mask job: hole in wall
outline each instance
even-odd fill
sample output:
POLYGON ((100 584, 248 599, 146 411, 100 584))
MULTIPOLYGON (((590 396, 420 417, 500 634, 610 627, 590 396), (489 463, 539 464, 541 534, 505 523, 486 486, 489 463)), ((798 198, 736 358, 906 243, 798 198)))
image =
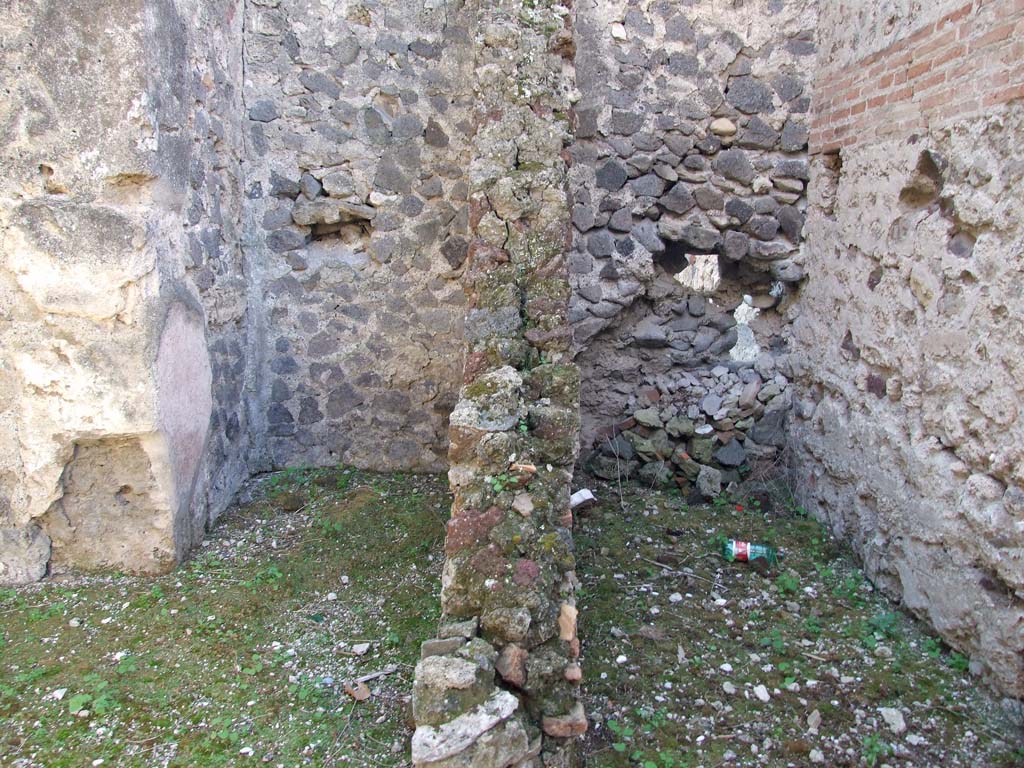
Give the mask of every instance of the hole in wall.
POLYGON ((905 206, 913 208, 923 208, 931 205, 938 201, 944 184, 943 171, 948 162, 939 154, 931 150, 924 150, 919 156, 917 164, 909 180, 900 193, 900 202, 905 206))
POLYGON ((705 295, 710 295, 717 291, 721 283, 721 272, 719 264, 719 257, 715 254, 691 254, 689 258, 689 264, 674 276, 674 279, 687 289, 705 295))
POLYGON ((656 264, 669 274, 673 276, 677 275, 690 265, 690 254, 682 244, 674 241, 669 241, 665 243, 665 250, 654 255, 654 260, 656 264))

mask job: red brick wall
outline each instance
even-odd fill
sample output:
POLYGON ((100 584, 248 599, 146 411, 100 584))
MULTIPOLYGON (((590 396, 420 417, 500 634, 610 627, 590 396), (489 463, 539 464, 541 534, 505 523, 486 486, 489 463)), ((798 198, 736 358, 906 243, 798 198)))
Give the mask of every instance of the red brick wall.
POLYGON ((852 66, 824 72, 816 78, 810 145, 811 153, 829 152, 894 136, 904 136, 963 117, 979 114, 992 106, 1024 97, 1024 0, 972 0, 933 23, 925 25, 886 48, 863 59, 852 66))

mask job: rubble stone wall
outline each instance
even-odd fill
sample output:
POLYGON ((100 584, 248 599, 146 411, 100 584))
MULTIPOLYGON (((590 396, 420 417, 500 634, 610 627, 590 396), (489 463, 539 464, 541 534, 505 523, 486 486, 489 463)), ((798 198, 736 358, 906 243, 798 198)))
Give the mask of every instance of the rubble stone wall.
POLYGON ((83 0, 55 3, 24 0, 6 8, 0 27, 0 62, 9 96, 0 105, 0 308, 0 402, 0 582, 28 582, 63 564, 159 572, 172 566, 201 534, 206 523, 227 504, 246 472, 250 436, 243 392, 253 373, 238 222, 241 205, 239 97, 241 16, 236 1, 138 0, 113 5, 83 0))
POLYGON ((796 398, 790 441, 794 449, 793 474, 806 505, 856 548, 875 584, 933 625, 947 642, 971 657, 971 667, 1014 696, 1024 695, 1024 376, 1024 333, 1019 306, 1024 290, 1024 222, 1019 203, 1024 175, 1019 149, 1024 138, 1024 113, 1020 102, 1022 5, 997 2, 886 3, 854 2, 823 10, 818 85, 814 98, 813 165, 805 255, 806 281, 792 328, 796 398), (859 39, 851 32, 875 21, 892 33, 859 39), (948 110, 932 98, 949 92, 948 110))
POLYGON ((396 0, 368 3, 294 0, 245 0, 246 252, 253 267, 251 302, 259 316, 262 369, 259 403, 265 434, 262 468, 345 463, 380 469, 442 470, 445 465, 447 422, 459 386, 464 295, 458 279, 466 258, 469 208, 464 156, 467 130, 458 103, 468 81, 460 69, 466 44, 459 27, 448 23, 457 3, 396 0))
POLYGON ((580 646, 576 631, 575 574, 570 493, 579 433, 579 374, 571 359, 570 289, 566 259, 570 225, 564 148, 569 142, 573 47, 570 12, 564 6, 488 0, 467 3, 463 10, 473 48, 468 61, 473 74, 471 158, 468 167, 471 206, 469 254, 463 281, 467 297, 464 382, 451 418, 450 479, 455 498, 448 528, 442 590, 442 620, 438 637, 423 644, 414 687, 413 712, 417 725, 412 744, 413 765, 439 768, 469 765, 533 768, 577 765, 574 739, 588 726, 578 695, 580 646))
POLYGON ((574 290, 571 314, 583 384, 583 457, 596 473, 607 478, 638 476, 646 483, 676 482, 688 488, 706 466, 700 488, 711 493, 757 465, 769 467, 778 460, 789 403, 789 371, 783 331, 794 285, 803 278, 802 255, 810 86, 815 50, 816 3, 810 1, 733 3, 722 0, 640 3, 594 0, 576 8, 578 101, 572 172, 574 247, 569 261, 574 290))

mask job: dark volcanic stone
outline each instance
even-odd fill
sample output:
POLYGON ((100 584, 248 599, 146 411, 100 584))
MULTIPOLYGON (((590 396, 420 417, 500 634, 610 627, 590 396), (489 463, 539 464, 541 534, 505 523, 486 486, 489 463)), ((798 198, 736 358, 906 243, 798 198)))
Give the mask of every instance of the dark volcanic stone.
POLYGON ((755 174, 753 167, 745 152, 740 149, 730 149, 720 153, 715 159, 714 164, 715 170, 727 178, 748 185, 753 181, 755 174))
POLYGON ((791 240, 796 241, 800 239, 804 223, 804 215, 796 208, 792 206, 781 206, 776 216, 781 226, 783 233, 791 240))
POLYGON ((644 114, 637 112, 617 109, 613 110, 609 126, 612 133, 623 135, 630 135, 636 133, 643 127, 644 119, 644 114))
POLYGON ((685 213, 693 208, 695 204, 694 197, 684 183, 678 182, 664 195, 660 198, 660 204, 667 210, 680 214, 685 213))
POLYGON ((781 139, 781 149, 786 152, 797 152, 805 150, 809 139, 809 130, 805 124, 792 120, 788 120, 783 129, 781 139))
POLYGON ((654 174, 647 174, 634 180, 629 183, 630 188, 636 195, 641 196, 658 197, 664 192, 665 184, 665 180, 654 174))
POLYGON ((741 131, 738 137, 737 143, 739 147, 758 149, 773 149, 780 136, 768 123, 757 117, 752 117, 741 131))
POLYGON ((754 215, 754 208, 740 198, 731 198, 726 202, 725 209, 726 213, 736 218, 741 224, 745 224, 754 215))
POLYGON ((275 120, 280 116, 276 106, 273 101, 267 100, 259 100, 249 110, 249 119, 258 122, 269 122, 275 120))
POLYGON ((597 186, 612 192, 620 190, 625 184, 628 177, 626 169, 618 162, 610 160, 596 172, 596 178, 597 186))
POLYGON ((783 102, 788 102, 800 96, 804 90, 804 83, 798 78, 788 75, 781 74, 772 78, 772 84, 776 92, 783 102))
POLYGON ((623 232, 628 232, 632 227, 632 214, 629 208, 621 208, 611 215, 607 226, 614 231, 623 232))
POLYGON ((733 231, 728 231, 725 236, 724 255, 731 260, 738 261, 747 256, 749 249, 749 238, 741 233, 733 231))
POLYGON ((792 178, 807 181, 809 180, 809 166, 806 160, 802 159, 784 159, 777 163, 773 173, 773 177, 779 177, 792 178))
POLYGON ((773 239, 776 235, 779 229, 779 222, 774 218, 766 216, 754 216, 744 228, 745 232, 760 240, 767 241, 773 239))
POLYGON ((725 198, 722 192, 710 185, 705 185, 695 189, 693 195, 698 206, 703 210, 709 210, 718 211, 722 210, 725 198))
POLYGON ((740 111, 749 114, 764 113, 774 111, 772 96, 772 90, 769 86, 753 76, 746 75, 730 78, 726 96, 727 102, 740 111))
POLYGON ((643 247, 653 254, 658 254, 665 251, 665 245, 658 235, 657 226, 653 221, 645 219, 634 228, 632 234, 643 247))
POLYGON ((573 207, 572 214, 572 222, 580 232, 585 232, 593 228, 595 224, 595 214, 593 208, 586 205, 578 204, 573 207))
POLYGON ((611 256, 614 251, 614 240, 611 234, 605 230, 600 230, 589 235, 587 239, 587 250, 593 256, 601 258, 611 256))

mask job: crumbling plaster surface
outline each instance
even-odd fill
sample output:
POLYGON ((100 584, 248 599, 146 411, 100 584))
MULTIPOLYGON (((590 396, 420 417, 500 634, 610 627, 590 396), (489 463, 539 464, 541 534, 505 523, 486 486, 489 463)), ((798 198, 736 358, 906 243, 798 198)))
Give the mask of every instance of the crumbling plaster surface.
POLYGON ((458 279, 466 256, 468 224, 465 105, 459 102, 473 76, 464 69, 465 32, 454 20, 458 3, 394 0, 372 3, 283 0, 247 0, 245 13, 246 205, 246 251, 254 268, 251 301, 259 316, 262 358, 261 419, 266 426, 262 467, 346 463, 381 469, 442 470, 446 465, 448 415, 455 402, 462 369, 461 334, 466 302, 458 279))
POLYGON ((16 2, 0 24, 0 67, 12 76, 10 88, 17 95, 0 105, 0 152, 6 170, 0 185, 0 345, 11 352, 0 364, 0 392, 4 406, 0 430, 0 581, 28 581, 45 573, 53 539, 54 565, 68 562, 59 551, 103 528, 137 542, 82 564, 131 570, 163 570, 173 564, 201 534, 208 517, 224 507, 245 473, 243 425, 236 425, 236 446, 224 446, 224 425, 245 417, 238 380, 245 377, 245 307, 232 294, 195 280, 201 267, 211 268, 215 250, 222 276, 242 276, 235 221, 240 188, 227 168, 239 132, 215 114, 232 115, 231 67, 241 60, 229 52, 234 3, 138 2, 109 5, 80 0, 66 3, 16 2), (89 473, 75 460, 112 454, 132 455, 103 483, 81 481, 89 473), (139 489, 131 518, 124 515, 122 486, 139 489), (71 526, 65 506, 89 517, 71 526), (196 20, 204 22, 202 41, 191 38, 196 20), (223 357, 233 342, 238 352, 228 368, 223 357))
MULTIPOLYGON (((1024 171, 1019 155, 1024 123, 1018 102, 972 119, 848 151, 815 159, 807 231, 806 266, 810 277, 801 292, 792 331, 797 398, 790 438, 799 490, 807 505, 858 550, 874 583, 930 622, 951 645, 971 655, 972 669, 993 679, 1003 691, 1024 695, 1024 426, 1020 409, 1024 398, 1023 329, 1019 304, 1024 291, 1024 222, 1018 206, 1024 171)), ((823 51, 827 61, 850 61, 854 54, 823 51)), ((825 30, 850 25, 833 13, 825 30)))

